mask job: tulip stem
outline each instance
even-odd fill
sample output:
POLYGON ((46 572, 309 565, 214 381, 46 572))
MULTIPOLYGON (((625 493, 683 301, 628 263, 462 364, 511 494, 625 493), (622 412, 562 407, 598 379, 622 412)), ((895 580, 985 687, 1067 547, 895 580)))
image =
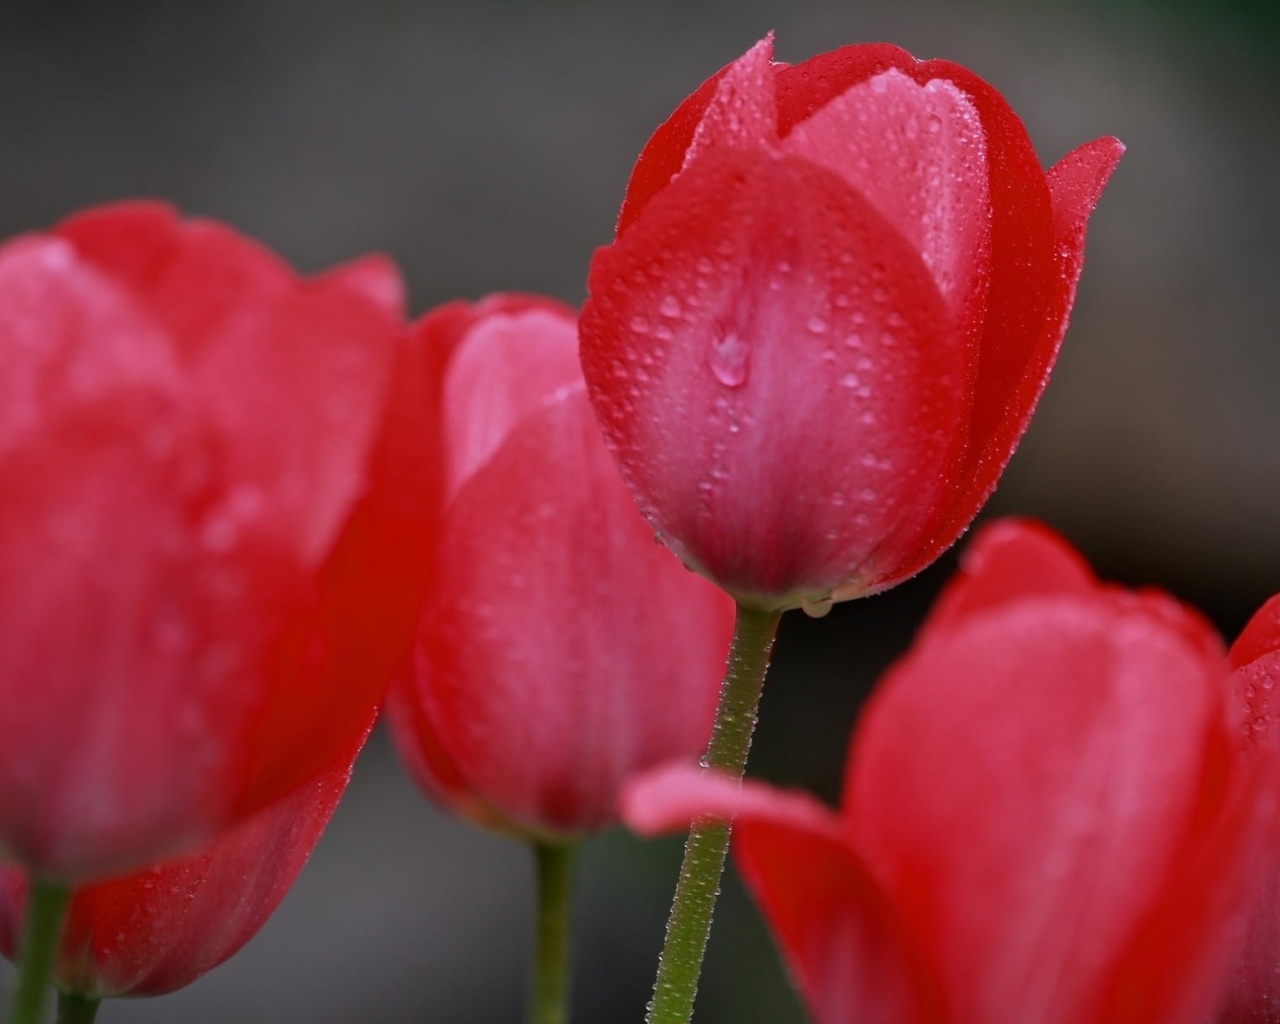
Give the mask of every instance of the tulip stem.
POLYGON ((56 950, 69 905, 71 890, 67 885, 33 879, 29 888, 23 939, 19 951, 17 980, 11 1005, 10 1024, 41 1024, 46 994, 51 981, 56 950))
POLYGON ((100 1004, 101 1000, 90 997, 59 992, 56 1024, 93 1024, 100 1004))
MULTIPOLYGON (((695 821, 690 831, 668 925, 653 994, 646 1019, 647 1024, 686 1024, 690 1021, 715 904, 729 844, 730 825, 708 821, 695 821)), ((781 615, 781 611, 763 611, 738 604, 734 632, 712 734, 703 765, 739 778, 743 776, 769 659, 781 615)))
POLYGON ((536 864, 537 906, 534 961, 528 1011, 528 1024, 566 1024, 569 1018, 571 902, 572 881, 577 850, 575 846, 536 841, 533 845, 536 864))

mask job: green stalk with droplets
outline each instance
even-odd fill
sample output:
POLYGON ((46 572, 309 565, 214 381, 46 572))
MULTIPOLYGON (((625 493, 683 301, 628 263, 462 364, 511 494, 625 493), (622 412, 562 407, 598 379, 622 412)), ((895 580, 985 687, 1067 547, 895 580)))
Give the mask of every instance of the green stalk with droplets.
MULTIPOLYGON (((647 1024, 689 1024, 715 905, 729 844, 731 827, 723 823, 696 821, 690 831, 668 925, 652 998, 646 1019, 647 1024)), ((772 646, 782 612, 765 611, 738 604, 734 634, 710 743, 702 764, 740 779, 744 771, 772 646)))

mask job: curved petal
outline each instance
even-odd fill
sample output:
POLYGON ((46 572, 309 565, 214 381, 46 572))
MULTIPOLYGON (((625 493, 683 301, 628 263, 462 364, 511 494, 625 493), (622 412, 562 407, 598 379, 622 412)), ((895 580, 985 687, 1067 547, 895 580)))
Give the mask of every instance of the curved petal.
POLYGON ((906 935, 889 900, 843 837, 838 822, 830 810, 805 793, 774 788, 751 780, 743 782, 681 763, 655 770, 629 782, 620 799, 620 815, 630 828, 646 836, 684 828, 697 819, 720 818, 734 821, 734 850, 740 873, 760 908, 814 1020, 826 1024, 910 1024, 945 1020, 936 982, 906 935))
MULTIPOLYGON (((739 80, 738 91, 747 83, 742 80, 754 81, 755 89, 747 92, 767 98, 772 109, 772 72, 767 83, 759 77, 761 64, 767 69, 772 49, 772 36, 767 36, 740 58, 727 65, 700 85, 653 134, 644 147, 632 171, 614 235, 619 238, 637 218, 653 196, 668 185, 685 167, 688 152, 698 134, 707 132, 700 127, 710 108, 720 95, 720 82, 731 74, 739 80), (749 70, 744 75, 741 64, 749 70)), ((773 124, 771 108, 766 119, 764 108, 752 99, 743 99, 755 113, 751 119, 755 123, 773 124)))
MULTIPOLYGON (((292 886, 330 818, 348 782, 354 758, 363 742, 364 737, 321 773, 188 856, 157 864, 130 875, 76 889, 56 958, 55 977, 61 990, 97 999, 120 995, 155 996, 186 986, 233 955, 255 935, 292 886)), ((0 950, 13 957, 26 901, 26 884, 18 869, 0 867, 0 950)))
POLYGON ((852 749, 845 809, 850 835, 937 963, 957 1019, 1087 1022, 1124 1019, 1112 996, 1124 986, 1134 1005, 1155 1004, 1174 973, 1201 986, 1179 989, 1190 1007, 1204 1002, 1207 960, 1220 956, 1218 949, 1146 946, 1136 955, 1135 930, 1174 904, 1193 914, 1181 927, 1219 934, 1230 906, 1183 900, 1179 872, 1202 837, 1197 822, 1222 802, 1223 670, 1200 620, 1188 615, 1173 629, 1170 602, 1101 592, 1093 597, 1050 594, 996 607, 927 637, 880 685, 860 724, 852 749), (1139 970, 1155 956, 1162 970, 1139 970))
POLYGON ((964 488, 958 494, 948 514, 912 563, 914 571, 928 564, 956 538, 988 497, 1024 431, 1046 383, 1063 337, 1082 265, 1086 223, 1124 147, 1114 139, 1100 139, 1079 148, 1050 170, 1045 191, 1031 175, 1041 176, 1021 124, 996 93, 965 70, 948 66, 947 74, 963 88, 984 89, 970 93, 979 107, 988 132, 992 206, 992 276, 987 307, 964 488))
POLYGON ((988 197, 985 145, 981 121, 967 97, 948 81, 933 80, 921 85, 894 68, 853 86, 797 125, 783 143, 783 150, 836 172, 864 195, 921 255, 968 344, 973 342, 980 331, 988 281, 991 208, 988 197))
POLYGON ((474 796, 515 827, 537 833, 571 834, 600 828, 612 821, 617 788, 628 774, 674 756, 696 756, 706 743, 732 625, 732 602, 655 545, 601 441, 584 393, 577 389, 525 417, 484 466, 463 485, 450 505, 437 549, 435 586, 420 628, 408 698, 423 709, 417 723, 442 757, 421 757, 421 768, 443 763, 454 770, 474 796))
POLYGON ((267 250, 214 221, 181 221, 172 209, 155 203, 127 203, 99 208, 64 221, 55 232, 75 245, 79 254, 129 293, 173 340, 187 377, 186 398, 222 437, 224 472, 240 486, 210 510, 211 527, 229 535, 264 532, 275 546, 293 544, 307 564, 319 564, 356 500, 361 471, 390 381, 396 323, 381 301, 371 301, 363 284, 341 275, 303 283, 267 250))
POLYGON ((774 85, 775 74, 771 60, 773 39, 771 35, 765 37, 725 70, 719 78, 714 92, 703 113, 684 157, 684 167, 709 152, 722 147, 749 149, 772 146, 777 139, 774 85))
POLYGON ((453 352, 445 376, 443 398, 447 501, 464 481, 481 468, 519 421, 565 389, 581 387, 581 371, 578 359, 576 316, 549 302, 545 308, 530 308, 517 313, 492 313, 476 321, 453 352))
POLYGON ((847 45, 812 57, 796 65, 778 68, 776 72, 776 87, 779 135, 785 139, 796 126, 855 85, 891 69, 907 72, 915 67, 918 63, 910 53, 892 44, 877 43, 847 45))
POLYGON ((956 576, 952 578, 931 610, 923 629, 926 633, 950 629, 973 615, 1035 595, 1087 594, 1097 590, 1098 584, 1090 568, 1079 553, 1058 535, 1043 525, 1027 519, 1007 518, 983 525, 966 545, 956 576))
POLYGON ((583 366, 601 425, 645 514, 684 559, 736 594, 779 605, 844 584, 857 588, 864 561, 895 556, 895 547, 924 527, 949 483, 944 474, 960 437, 967 353, 954 340, 945 307, 920 257, 868 203, 839 178, 804 161, 729 150, 706 154, 649 204, 646 215, 619 242, 595 254, 580 329, 583 366))
POLYGON ((749 817, 735 825, 734 850, 738 869, 761 910, 813 1020, 819 1024, 940 1024, 948 1020, 937 979, 907 933, 893 903, 849 845, 826 830, 805 829, 794 824, 749 817))
POLYGON ((427 334, 407 331, 400 337, 392 386, 365 474, 367 489, 322 570, 311 615, 295 627, 299 641, 277 653, 272 688, 256 715, 242 807, 255 807, 286 790, 352 740, 362 721, 381 704, 394 673, 404 668, 431 575, 431 556, 441 520, 445 470, 439 455, 440 384, 427 334))
POLYGON ((838 839, 841 833, 832 810, 802 790, 783 790, 752 780, 736 780, 724 773, 701 768, 681 760, 634 775, 620 791, 618 807, 619 817, 628 828, 640 835, 650 837, 687 829, 694 820, 702 818, 730 821, 755 820, 790 826, 838 839))

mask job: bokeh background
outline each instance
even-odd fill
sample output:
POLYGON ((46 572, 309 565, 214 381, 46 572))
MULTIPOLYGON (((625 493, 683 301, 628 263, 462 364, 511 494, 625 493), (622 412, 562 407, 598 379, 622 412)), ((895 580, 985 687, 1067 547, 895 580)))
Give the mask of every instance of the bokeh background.
MULTIPOLYGON (((1024 118, 1044 163, 1097 134, 1118 134, 1130 147, 1095 217, 1076 311, 1053 384, 987 515, 1015 512, 1043 517, 1074 539, 1107 577, 1165 587, 1204 608, 1229 636, 1280 583, 1280 173, 1275 45, 1280 39, 1280 3, 1153 0, 896 0, 890 2, 726 0, 362 0, 218 0, 208 3, 0 1, 0 236, 38 228, 83 205, 120 197, 154 194, 237 225, 311 271, 370 249, 391 253, 407 273, 415 313, 452 298, 520 288, 581 302, 588 256, 609 237, 630 165, 650 132, 689 90, 772 28, 780 59, 795 61, 846 42, 884 40, 967 64, 997 86, 1024 118)), ((403 780, 381 735, 364 754, 348 796, 291 897, 243 954, 180 995, 103 1007, 101 1022, 505 1023, 520 1020, 533 876, 526 850, 442 817, 403 780)), ((751 770, 835 798, 847 734, 871 680, 902 650, 955 556, 895 591, 811 622, 795 612, 784 620, 751 770)), ((617 832, 586 848, 579 887, 577 1021, 641 1021, 679 856, 679 842, 641 843, 617 832)), ((804 1019, 754 910, 731 878, 720 909, 697 1015, 700 1024, 793 1024, 804 1019)))

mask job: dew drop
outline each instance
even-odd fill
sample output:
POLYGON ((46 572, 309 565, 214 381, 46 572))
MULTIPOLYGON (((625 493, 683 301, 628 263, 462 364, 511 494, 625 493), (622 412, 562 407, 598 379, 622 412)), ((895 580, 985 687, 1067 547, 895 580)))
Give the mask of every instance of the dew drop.
POLYGON ((746 341, 740 338, 736 332, 728 331, 714 338, 708 352, 708 363, 716 379, 722 384, 728 387, 737 387, 742 385, 747 377, 749 347, 746 341))
POLYGON ((681 304, 678 298, 673 295, 667 295, 661 301, 659 307, 659 311, 662 316, 669 318, 677 318, 681 316, 682 312, 681 304))
POLYGON ((651 326, 649 318, 643 315, 634 315, 630 321, 630 328, 635 334, 645 335, 650 332, 651 326))
POLYGON ((815 598, 805 598, 801 600, 800 607, 807 616, 817 619, 825 617, 830 612, 833 605, 833 595, 829 593, 824 596, 815 598))
POLYGON ((825 320, 818 316, 814 316, 809 318, 806 325, 809 332, 815 334, 824 334, 828 329, 828 325, 825 320))
POLYGON ((842 377, 840 381, 841 385, 846 388, 854 388, 858 386, 860 382, 860 378, 854 372, 847 372, 842 377))

